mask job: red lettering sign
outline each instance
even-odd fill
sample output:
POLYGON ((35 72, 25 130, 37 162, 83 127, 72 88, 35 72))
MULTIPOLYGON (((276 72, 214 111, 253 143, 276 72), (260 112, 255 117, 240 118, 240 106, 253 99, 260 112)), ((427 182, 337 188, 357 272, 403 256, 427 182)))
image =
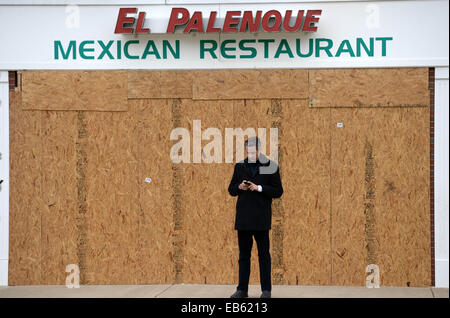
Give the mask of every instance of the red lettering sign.
POLYGON ((222 32, 226 33, 229 32, 237 32, 237 24, 239 23, 239 19, 234 17, 239 16, 240 16, 241 11, 227 11, 225 18, 224 24, 223 25, 222 32))
POLYGON ((299 30, 303 19, 304 14, 304 10, 299 10, 296 19, 295 23, 291 28, 290 24, 291 20, 292 10, 287 10, 285 16, 283 23, 283 29, 288 32, 294 32, 299 30))
POLYGON ((245 11, 242 18, 240 31, 241 33, 246 32, 247 25, 248 26, 249 32, 256 33, 258 30, 260 23, 262 12, 263 11, 257 11, 256 14, 255 19, 253 19, 253 15, 252 11, 245 11))
POLYGON ((271 10, 264 14, 262 21, 262 27, 265 31, 270 32, 280 32, 280 26, 282 22, 282 17, 280 12, 276 10, 271 10), (269 27, 269 19, 273 16, 275 17, 275 21, 273 25, 269 27))
MULTIPOLYGON (((185 8, 172 8, 166 31, 166 33, 174 33, 177 27, 182 28, 184 25, 183 33, 197 32, 200 33, 216 33, 221 32, 225 33, 250 32, 254 33, 259 31, 260 27, 267 32, 296 32, 300 31, 305 32, 316 32, 322 10, 306 10, 306 17, 305 10, 299 10, 293 22, 292 10, 286 10, 284 16, 277 10, 269 10, 263 16, 261 10, 256 11, 255 15, 252 11, 244 11, 241 16, 241 11, 227 11, 223 23, 221 27, 216 25, 217 17, 217 11, 210 11, 208 22, 205 29, 203 23, 202 11, 195 11, 191 16, 189 11, 185 8)), ((138 12, 136 25, 134 26, 136 18, 127 15, 137 13, 137 8, 120 8, 115 29, 115 34, 128 34, 132 33, 139 34, 151 33, 150 29, 144 27, 145 16, 145 12, 138 12), (125 24, 132 25, 125 28, 125 24)))
POLYGON ((311 23, 318 22, 319 20, 320 19, 313 16, 317 15, 321 15, 322 10, 308 10, 306 15, 305 22, 303 26, 302 31, 306 32, 311 31, 317 31, 317 27, 315 27, 311 26, 311 23))
POLYGON ((212 11, 210 14, 210 18, 209 19, 207 28, 206 32, 209 33, 220 32, 221 30, 220 28, 214 27, 214 25, 216 18, 217 13, 216 11, 212 11))
POLYGON ((173 8, 171 12, 171 13, 166 33, 174 33, 176 25, 182 25, 186 24, 189 20, 190 15, 188 10, 184 8, 173 8), (181 14, 181 17, 178 16, 181 14))
POLYGON ((124 28, 124 23, 129 23, 133 24, 135 20, 135 18, 127 17, 127 14, 131 13, 135 13, 137 12, 137 8, 120 8, 116 25, 115 32, 116 33, 132 33, 134 29, 130 28, 124 28))
POLYGON ((143 28, 143 26, 145 18, 146 13, 144 12, 140 12, 139 14, 136 28, 135 33, 139 34, 140 33, 150 33, 150 29, 148 28, 143 28))

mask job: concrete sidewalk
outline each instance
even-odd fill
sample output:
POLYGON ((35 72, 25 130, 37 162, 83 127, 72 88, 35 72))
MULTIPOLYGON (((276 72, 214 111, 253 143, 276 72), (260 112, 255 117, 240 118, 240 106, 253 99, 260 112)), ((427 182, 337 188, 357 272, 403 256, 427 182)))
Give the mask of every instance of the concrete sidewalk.
MULTIPOLYGON (((0 287, 0 298, 123 298, 228 298, 236 289, 236 285, 189 285, 182 284, 178 285, 83 285, 78 288, 68 288, 63 285, 37 286, 16 286, 0 287)), ((384 287, 371 289, 363 287, 339 286, 306 286, 274 285, 272 291, 272 298, 449 298, 449 288, 413 287, 384 287)), ((250 285, 249 290, 249 298, 258 298, 261 293, 259 285, 250 285)))

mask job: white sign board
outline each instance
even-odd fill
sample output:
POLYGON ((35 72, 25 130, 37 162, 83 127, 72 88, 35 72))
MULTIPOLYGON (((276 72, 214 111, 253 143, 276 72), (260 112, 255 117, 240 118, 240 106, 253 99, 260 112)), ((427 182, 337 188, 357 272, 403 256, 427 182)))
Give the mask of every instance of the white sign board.
POLYGON ((114 2, 110 5, 86 5, 85 1, 78 5, 37 5, 10 5, 0 2, 0 70, 37 69, 183 69, 248 68, 389 67, 418 66, 448 66, 448 1, 442 0, 425 1, 368 1, 324 2, 310 1, 303 3, 254 3, 181 5, 125 5, 114 2), (259 9, 264 13, 274 9, 284 14, 288 9, 295 13, 299 10, 321 10, 320 20, 316 24, 317 32, 232 32, 203 33, 192 31, 188 33, 165 33, 172 9, 180 7, 187 9, 191 15, 199 11, 206 22, 212 11, 218 12, 216 18, 222 24, 228 11, 251 11, 256 14, 259 9), (156 32, 144 34, 116 34, 115 29, 120 8, 136 7, 138 12, 145 12, 144 26, 156 32))

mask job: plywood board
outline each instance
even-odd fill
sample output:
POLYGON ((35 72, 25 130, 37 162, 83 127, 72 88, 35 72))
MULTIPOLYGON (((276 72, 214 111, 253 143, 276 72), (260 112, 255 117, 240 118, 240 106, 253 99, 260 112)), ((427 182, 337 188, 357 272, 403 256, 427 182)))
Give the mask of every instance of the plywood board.
MULTIPOLYGON (((272 115, 272 100, 268 99, 258 100, 247 99, 240 103, 234 105, 234 129, 241 129, 245 134, 244 140, 251 136, 258 135, 258 129, 265 131, 266 137, 259 135, 262 143, 262 152, 270 157, 270 128, 277 128, 274 122, 281 120, 280 116, 274 117, 272 115)), ((235 148, 235 160, 238 161, 243 160, 246 156, 244 149, 240 150, 235 148)))
POLYGON ((420 106, 425 107, 429 105, 430 97, 428 87, 428 68, 375 68, 371 69, 318 69, 309 71, 309 98, 311 107, 392 107, 401 106, 405 107, 420 106))
POLYGON ((172 164, 169 157, 170 145, 169 137, 172 126, 172 112, 168 101, 164 99, 143 99, 130 101, 130 107, 136 110, 138 142, 138 173, 137 177, 138 193, 138 247, 139 255, 138 259, 139 269, 138 284, 171 284, 175 282, 175 273, 173 253, 174 249, 173 242, 174 225, 173 210, 174 193, 173 188, 173 177, 172 164))
POLYGON ((65 284, 67 274, 65 270, 69 264, 78 264, 77 251, 77 227, 76 219, 78 207, 77 195, 78 191, 77 182, 76 164, 77 158, 76 154, 77 122, 77 112, 70 112, 41 111, 41 117, 42 133, 41 137, 42 147, 42 167, 41 171, 42 185, 41 197, 45 207, 41 210, 42 224, 41 242, 42 256, 42 284, 57 285, 65 284))
POLYGON ((382 109, 332 109, 332 147, 331 156, 332 230, 333 270, 332 283, 336 285, 365 285, 366 267, 371 262, 379 267, 381 280, 380 285, 406 286, 408 281, 410 286, 427 286, 430 282, 429 183, 429 145, 428 141, 429 123, 428 108, 388 108, 382 109))
POLYGON ((10 222, 9 235, 9 257, 8 284, 12 286, 17 285, 41 285, 41 215, 44 205, 41 199, 42 184, 41 171, 41 157, 42 153, 41 140, 41 113, 34 111, 23 111, 21 105, 21 92, 10 91, 10 203, 9 218, 10 222))
POLYGON ((182 163, 178 164, 182 170, 181 185, 182 193, 184 242, 183 251, 184 258, 183 273, 183 283, 228 284, 238 284, 238 254, 237 235, 234 229, 235 209, 235 199, 228 194, 228 187, 233 171, 233 163, 225 163, 225 128, 233 128, 233 106, 243 101, 195 101, 183 99, 180 104, 181 119, 178 127, 184 127, 190 132, 191 138, 192 155, 190 164, 182 163), (199 147, 194 147, 194 126, 200 128, 201 133, 208 133, 207 129, 215 129, 219 133, 215 137, 207 136, 200 140, 199 147), (217 158, 217 162, 206 162, 205 158, 215 154, 215 150, 208 151, 208 145, 212 146, 213 140, 217 142, 217 148, 223 153, 217 158), (197 149, 201 151, 194 158, 194 153, 197 149), (197 158, 201 160, 197 163, 193 163, 197 158), (197 119, 201 122, 193 122, 197 119))
POLYGON ((233 70, 197 71, 196 75, 193 81, 193 99, 207 100, 208 99, 272 99, 295 98, 308 98, 308 70, 283 70, 273 69, 271 70, 233 70))
MULTIPOLYGON (((132 97, 121 112, 104 102, 101 111, 53 111, 56 100, 82 100, 58 89, 46 99, 39 93, 52 91, 53 81, 60 76, 63 84, 85 72, 23 72, 35 79, 53 77, 42 90, 33 84, 28 97, 45 99, 51 110, 22 110, 21 92, 11 92, 11 167, 10 284, 65 284, 65 266, 72 262, 80 265, 82 284, 170 284, 175 283, 238 284, 238 246, 234 223, 236 198, 229 196, 227 189, 237 158, 234 146, 231 161, 225 159, 225 128, 266 129, 266 154, 270 155, 269 128, 278 128, 280 172, 285 192, 282 198, 274 200, 271 245, 273 284, 324 285, 365 285, 365 266, 372 262, 379 266, 382 286, 430 286, 431 270, 429 199, 429 107, 409 107, 420 104, 424 72, 422 68, 386 70, 254 70, 200 71, 201 77, 194 76, 194 101, 189 94, 189 79, 180 84, 175 72, 129 71, 126 80, 133 84, 130 90, 121 84, 115 88, 132 97), (216 127, 221 133, 221 163, 206 163, 208 140, 201 140, 199 153, 194 147, 193 120, 201 120, 201 132, 216 127), (175 141, 169 139, 171 130, 178 127, 187 129, 190 138, 189 163, 173 163, 169 153, 175 141), (310 92, 333 101, 334 108, 309 107, 303 77, 308 71, 327 78, 315 82, 310 92), (355 108, 338 108, 355 96, 360 88, 362 96, 355 108), (388 103, 379 106, 392 106, 394 102, 408 107, 380 107, 372 101, 385 97, 388 103), (386 83, 403 82, 397 89, 380 84, 382 77, 386 83), (355 88, 346 93, 342 80, 355 88), (154 85, 157 95, 147 95, 154 85), (202 161, 193 164, 194 155, 202 161)), ((250 284, 260 284, 256 244, 253 246, 250 284)), ((93 86, 85 98, 94 105, 104 92, 93 86)), ((116 72, 91 72, 92 77, 113 78, 116 72)), ((191 79, 194 73, 182 73, 191 79)))
POLYGON ((23 100, 23 109, 50 110, 85 110, 108 111, 127 111, 127 71, 22 71, 22 78, 23 100))
POLYGON ((293 285, 331 285, 331 280, 330 203, 330 140, 329 125, 330 109, 309 109, 307 100, 282 100, 284 133, 282 138, 283 166, 281 171, 284 190, 283 199, 285 217, 284 222, 284 257, 286 269, 286 283, 293 285))
POLYGON ((365 247, 366 243, 364 234, 365 220, 364 208, 365 188, 365 172, 366 162, 364 148, 366 138, 371 145, 373 140, 369 125, 355 115, 371 110, 345 109, 332 109, 330 122, 331 136, 331 230, 332 240, 331 244, 332 252, 332 285, 365 285, 366 251, 365 247), (336 123, 343 123, 343 128, 338 127, 336 123))
POLYGON ((374 144, 378 149, 375 171, 378 172, 376 186, 377 196, 376 203, 377 222, 379 230, 379 245, 378 261, 380 269, 382 284, 386 286, 415 286, 431 286, 430 196, 430 171, 429 108, 413 108, 404 110, 398 109, 380 114, 377 123, 376 129, 378 136, 374 144))
POLYGON ((189 70, 185 71, 181 70, 159 71, 157 70, 128 70, 128 98, 132 99, 151 98, 192 98, 192 81, 197 71, 189 70))
POLYGON ((85 112, 85 122, 87 143, 86 152, 87 158, 86 181, 86 203, 87 209, 85 217, 88 219, 86 233, 86 248, 85 279, 87 284, 137 284, 139 271, 138 260, 138 199, 137 170, 138 166, 137 147, 137 128, 135 110, 131 107, 128 112, 85 112))

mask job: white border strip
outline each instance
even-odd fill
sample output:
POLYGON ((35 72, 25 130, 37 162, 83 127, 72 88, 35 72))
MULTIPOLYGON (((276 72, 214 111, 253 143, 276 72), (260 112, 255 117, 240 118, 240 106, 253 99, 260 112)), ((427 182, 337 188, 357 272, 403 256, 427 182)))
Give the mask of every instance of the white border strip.
POLYGON ((384 59, 382 58, 374 58, 370 60, 357 61, 344 59, 340 60, 330 60, 322 59, 303 61, 301 59, 284 61, 263 61, 247 62, 245 66, 243 60, 229 61, 217 60, 208 64, 202 60, 176 63, 162 63, 158 65, 152 64, 143 65, 141 60, 137 62, 128 61, 127 64, 114 62, 104 62, 100 65, 90 61, 79 61, 75 64, 66 65, 59 62, 29 62, 25 61, 15 62, 0 62, 0 69, 7 70, 122 70, 147 69, 151 70, 192 69, 257 69, 282 69, 286 68, 290 69, 294 68, 298 69, 339 68, 376 68, 409 67, 429 67, 444 68, 449 66, 449 59, 439 58, 434 59, 430 58, 419 59, 397 58, 384 59))
POLYGON ((0 164, 0 180, 2 180, 0 194, 0 286, 8 286, 8 271, 9 237, 9 86, 8 71, 0 71, 0 151, 1 155, 0 164))
MULTIPOLYGON (((398 1, 396 2, 405 1, 424 1, 422 0, 376 0, 378 1, 370 0, 305 0, 301 1, 291 0, 283 0, 279 1, 271 0, 145 0, 138 1, 134 0, 85 0, 0 0, 0 6, 4 5, 13 6, 19 6, 23 5, 30 6, 54 6, 77 5, 83 5, 92 6, 101 5, 114 6, 121 5, 125 6, 136 5, 182 5, 205 4, 217 5, 218 4, 243 4, 241 5, 250 4, 272 4, 279 5, 285 3, 295 3, 299 4, 308 3, 359 2, 387 2, 398 1)), ((439 0, 428 0, 431 1, 441 1, 439 0)))
POLYGON ((435 193, 434 197, 435 205, 435 219, 434 223, 435 239, 435 283, 436 287, 440 287, 449 288, 449 187, 449 67, 435 68, 435 144, 434 149, 435 167, 434 171, 435 193))

